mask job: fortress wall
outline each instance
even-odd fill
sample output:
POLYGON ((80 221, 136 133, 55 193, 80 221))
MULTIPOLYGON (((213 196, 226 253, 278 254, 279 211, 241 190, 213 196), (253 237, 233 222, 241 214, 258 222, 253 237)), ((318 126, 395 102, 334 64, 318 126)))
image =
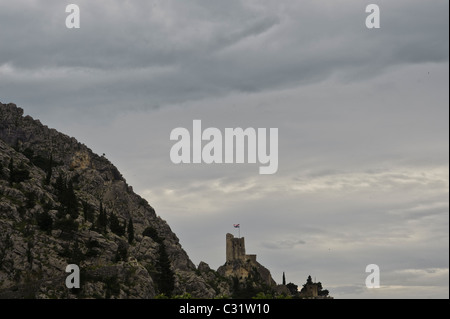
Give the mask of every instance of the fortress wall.
POLYGON ((256 256, 258 255, 254 254, 248 254, 250 255, 245 255, 245 259, 248 260, 253 261, 251 262, 256 262, 256 256))

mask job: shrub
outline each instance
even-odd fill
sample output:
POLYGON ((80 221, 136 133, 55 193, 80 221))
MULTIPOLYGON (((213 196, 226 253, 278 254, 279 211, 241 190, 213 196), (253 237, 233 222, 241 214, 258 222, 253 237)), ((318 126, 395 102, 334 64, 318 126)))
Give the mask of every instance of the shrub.
POLYGON ((52 231, 53 227, 53 220, 49 213, 46 211, 45 211, 42 213, 37 215, 36 220, 38 225, 41 230, 46 232, 49 233, 52 231))
POLYGON ((124 236, 125 232, 125 227, 122 225, 121 225, 119 220, 115 214, 113 213, 111 213, 110 218, 110 230, 114 233, 119 236, 124 236))
POLYGON ((115 262, 117 262, 121 260, 126 261, 128 256, 128 248, 126 242, 122 241, 120 241, 118 245, 117 252, 116 250, 115 262))
POLYGON ((149 226, 143 231, 142 235, 145 236, 149 237, 154 241, 160 244, 163 242, 163 238, 159 237, 158 233, 157 232, 154 228, 149 226))
POLYGON ((60 229, 64 232, 69 232, 67 233, 73 232, 78 230, 78 222, 76 222, 73 218, 69 217, 67 218, 63 217, 63 218, 57 220, 54 225, 56 229, 60 229))

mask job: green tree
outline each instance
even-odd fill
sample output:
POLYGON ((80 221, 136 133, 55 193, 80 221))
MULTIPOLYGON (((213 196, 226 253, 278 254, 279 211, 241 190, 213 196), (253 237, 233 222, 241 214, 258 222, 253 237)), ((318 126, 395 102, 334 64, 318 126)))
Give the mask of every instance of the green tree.
POLYGON ((120 283, 118 280, 117 276, 113 276, 105 278, 104 277, 105 291, 105 299, 109 299, 113 296, 120 294, 120 283))
POLYGON ((114 233, 119 236, 123 236, 125 234, 125 230, 122 226, 117 216, 113 213, 111 213, 109 218, 110 230, 114 233))
POLYGON ((57 191, 58 195, 58 200, 61 201, 61 198, 63 193, 65 189, 65 180, 62 175, 61 173, 56 179, 54 186, 57 191))
POLYGON ((175 281, 174 274, 170 267, 171 265, 164 243, 159 244, 159 259, 157 265, 158 273, 159 271, 157 282, 159 292, 171 297, 174 287, 175 281))
POLYGON ((26 192, 25 197, 26 195, 26 208, 29 209, 34 208, 34 207, 36 204, 37 197, 35 192, 31 191, 30 192, 26 192))
POLYGON ((157 232, 153 227, 149 226, 143 231, 142 235, 145 236, 149 237, 154 241, 157 243, 162 243, 163 239, 163 238, 160 237, 157 232))
POLYGON ((78 200, 74 191, 73 180, 71 179, 68 183, 61 173, 56 180, 54 186, 57 191, 58 202, 59 201, 61 205, 60 214, 63 215, 69 214, 73 219, 77 219, 79 213, 78 209, 79 207, 78 200))
POLYGON ((77 240, 75 242, 71 250, 70 257, 69 255, 68 263, 73 264, 79 265, 81 261, 85 260, 85 256, 82 251, 77 240))
POLYGON ((27 260, 30 266, 30 269, 32 269, 33 259, 32 248, 33 250, 34 245, 32 241, 28 241, 27 244, 27 248, 26 252, 27 260))
POLYGON ((318 295, 321 296, 327 296, 329 295, 329 291, 327 289, 323 289, 321 282, 319 282, 317 283, 318 289, 318 295))
POLYGON ((126 261, 128 256, 128 247, 125 241, 120 241, 118 245, 117 252, 116 250, 115 262, 117 262, 122 261, 120 260, 126 261))
POLYGON ((41 230, 46 232, 49 233, 52 231, 53 227, 53 220, 49 213, 46 211, 45 211, 42 213, 37 215, 36 220, 38 225, 41 230))
POLYGON ((54 228, 59 229, 66 233, 72 233, 78 230, 78 228, 79 224, 73 218, 69 216, 70 217, 63 217, 59 219, 57 219, 54 225, 54 228))
POLYGON ((73 184, 72 180, 70 180, 66 189, 65 204, 67 208, 67 212, 73 219, 77 218, 79 213, 78 210, 78 201, 74 191, 73 184))
POLYGON ((87 249, 86 256, 87 257, 96 257, 98 256, 100 252, 101 246, 97 240, 90 238, 86 244, 87 249))
POLYGON ((293 283, 288 283, 286 286, 289 290, 291 294, 292 295, 296 295, 298 292, 298 285, 296 285, 293 283))
POLYGON ((88 202, 82 201, 83 215, 85 221, 93 222, 94 220, 94 209, 88 202))
POLYGON ((23 163, 20 163, 19 167, 17 168, 14 167, 14 162, 12 157, 11 156, 10 161, 8 166, 9 172, 9 183, 11 187, 14 183, 19 183, 26 180, 30 178, 30 173, 26 168, 23 163))

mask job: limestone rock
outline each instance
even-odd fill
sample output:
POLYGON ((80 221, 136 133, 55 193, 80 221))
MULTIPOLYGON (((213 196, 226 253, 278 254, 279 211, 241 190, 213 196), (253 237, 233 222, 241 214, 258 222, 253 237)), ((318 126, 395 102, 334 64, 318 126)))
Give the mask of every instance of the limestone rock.
POLYGON ((212 298, 217 294, 198 272, 167 223, 159 217, 146 200, 135 194, 115 166, 107 159, 94 153, 86 146, 75 139, 47 127, 29 116, 25 116, 22 109, 13 104, 0 104, 0 298, 152 298, 162 292, 156 283, 161 271, 160 246, 164 245, 170 263, 163 267, 170 267, 175 277, 174 294, 189 293, 195 297, 212 298), (66 267, 70 262, 79 265, 81 274, 81 289, 65 288, 66 267), (127 226, 132 219, 135 237, 129 242, 127 226), (148 228, 153 238, 142 234, 148 228), (106 216, 102 222, 101 212, 106 216))
POLYGON ((215 296, 219 298, 228 298, 232 296, 232 281, 219 274, 218 272, 211 269, 208 264, 202 261, 198 267, 198 271, 205 281, 207 283, 215 290, 215 296))

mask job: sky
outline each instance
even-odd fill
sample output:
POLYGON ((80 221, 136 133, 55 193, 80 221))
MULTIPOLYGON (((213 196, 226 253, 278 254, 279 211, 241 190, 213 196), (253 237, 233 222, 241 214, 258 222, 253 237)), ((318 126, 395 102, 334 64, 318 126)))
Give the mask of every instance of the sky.
POLYGON ((440 0, 378 0, 371 2, 356 0, 234 0, 74 1, 66 3, 54 0, 0 0, 0 102, 13 102, 46 125, 74 137, 115 164, 134 191, 148 200, 160 217, 167 221, 194 263, 207 262, 213 270, 225 263, 225 233, 239 234, 232 224, 241 224, 240 235, 245 238, 247 254, 257 254, 257 260, 270 270, 277 284, 285 271, 287 281, 302 286, 309 274, 336 298, 449 298, 449 2, 440 0), (278 128, 278 169, 275 174, 259 175, 259 163, 199 164, 173 164, 169 152, 176 141, 169 140, 171 131, 180 126, 192 132, 193 120, 201 120, 203 128, 278 128), (71 2, 80 7, 80 28, 66 29, 66 7, 71 2), (376 3, 380 10, 380 28, 366 28, 366 5, 376 3), (366 288, 366 267, 374 263, 380 268, 380 288, 366 288))

